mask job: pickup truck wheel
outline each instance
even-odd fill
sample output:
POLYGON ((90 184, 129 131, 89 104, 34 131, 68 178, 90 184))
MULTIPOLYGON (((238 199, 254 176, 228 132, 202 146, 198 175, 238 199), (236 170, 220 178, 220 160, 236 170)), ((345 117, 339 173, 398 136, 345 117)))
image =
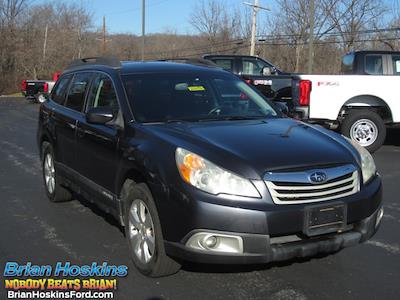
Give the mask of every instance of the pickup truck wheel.
POLYGON ((60 179, 57 173, 56 167, 54 161, 54 153, 52 147, 48 142, 44 142, 42 146, 43 152, 42 163, 43 177, 45 188, 46 194, 49 200, 53 202, 63 202, 71 200, 72 197, 70 192, 60 185, 60 179))
POLYGON ((384 142, 386 137, 386 129, 385 124, 383 120, 378 114, 373 111, 369 110, 354 110, 349 112, 349 114, 345 118, 342 123, 341 130, 344 135, 352 139, 371 152, 374 152, 380 148, 384 142))
POLYGON ((181 265, 166 255, 164 247, 164 242, 160 223, 157 210, 151 193, 147 185, 143 183, 137 184, 129 180, 124 185, 121 195, 125 206, 125 234, 133 261, 138 270, 144 275, 152 277, 158 277, 170 275, 175 273, 180 270, 181 265))

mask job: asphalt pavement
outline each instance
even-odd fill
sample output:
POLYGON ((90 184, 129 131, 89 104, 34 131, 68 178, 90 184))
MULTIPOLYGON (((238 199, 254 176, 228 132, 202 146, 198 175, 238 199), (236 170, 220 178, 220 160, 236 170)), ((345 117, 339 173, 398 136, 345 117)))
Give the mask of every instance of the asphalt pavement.
MULTIPOLYGON (((385 213, 380 230, 370 241, 332 255, 265 265, 245 266, 209 266, 188 264, 178 273, 170 277, 154 279, 147 278, 136 271, 130 260, 127 245, 122 231, 115 220, 81 199, 57 204, 48 201, 44 191, 36 141, 37 118, 39 105, 31 104, 20 98, 0 98, 0 271, 2 275, 6 261, 52 265, 59 261, 64 262, 68 261, 82 265, 94 262, 129 266, 128 276, 118 280, 118 289, 115 294, 115 299, 309 299, 400 299, 400 129, 389 130, 387 142, 374 156, 384 183, 384 205, 385 213)), ((3 278, 0 285, 0 299, 4 299, 4 282, 3 278)))

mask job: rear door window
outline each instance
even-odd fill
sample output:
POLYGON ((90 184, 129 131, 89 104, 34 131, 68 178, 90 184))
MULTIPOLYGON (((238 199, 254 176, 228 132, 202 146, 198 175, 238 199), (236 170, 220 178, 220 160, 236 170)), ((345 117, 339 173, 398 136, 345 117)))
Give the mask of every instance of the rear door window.
POLYGON ((220 67, 224 69, 224 70, 233 71, 233 59, 214 59, 213 61, 220 67))
POLYGON ((73 76, 72 82, 69 89, 66 103, 66 107, 81 112, 84 105, 86 92, 92 76, 92 72, 81 72, 83 73, 78 73, 73 76))
POLYGON ((66 75, 59 79, 51 95, 51 99, 57 103, 63 105, 65 101, 66 95, 66 94, 70 80, 72 76, 73 75, 66 75))
POLYGON ((400 75, 400 55, 396 55, 398 56, 392 56, 393 72, 394 75, 400 75))
POLYGON ((367 74, 374 75, 383 75, 383 57, 380 55, 367 55, 365 58, 365 70, 367 74))
MULTIPOLYGON (((260 60, 248 58, 244 58, 242 61, 242 74, 247 75, 261 75, 262 73, 262 69, 266 66, 268 66, 268 65, 263 62, 260 60)), ((269 66, 269 67, 273 67, 271 66, 269 66)))

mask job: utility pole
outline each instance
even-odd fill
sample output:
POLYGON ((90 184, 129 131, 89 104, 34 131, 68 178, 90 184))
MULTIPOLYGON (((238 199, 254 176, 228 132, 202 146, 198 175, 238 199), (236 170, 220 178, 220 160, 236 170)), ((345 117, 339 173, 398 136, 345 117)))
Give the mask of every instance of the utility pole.
POLYGON ((310 75, 313 71, 314 50, 314 27, 315 9, 315 5, 314 0, 310 0, 310 24, 309 43, 309 50, 308 57, 309 55, 308 62, 308 72, 310 75))
POLYGON ((103 17, 102 32, 102 36, 101 38, 97 38, 95 39, 101 41, 101 48, 102 56, 105 56, 106 54, 107 49, 106 46, 107 42, 112 41, 109 39, 107 39, 106 26, 106 19, 104 15, 103 17))
POLYGON ((145 0, 142 0, 142 61, 144 61, 145 55, 145 0))
POLYGON ((105 16, 103 16, 103 20, 102 35, 102 55, 105 56, 106 50, 106 21, 105 16))
POLYGON ((47 43, 48 35, 48 24, 46 24, 45 31, 44 39, 43 50, 43 62, 45 62, 46 54, 47 43))
POLYGON ((259 6, 259 0, 254 0, 254 4, 248 2, 244 2, 245 5, 252 7, 253 11, 252 19, 252 23, 251 42, 250 55, 253 56, 254 56, 255 52, 256 36, 257 22, 257 15, 260 9, 266 10, 268 11, 271 9, 259 6))

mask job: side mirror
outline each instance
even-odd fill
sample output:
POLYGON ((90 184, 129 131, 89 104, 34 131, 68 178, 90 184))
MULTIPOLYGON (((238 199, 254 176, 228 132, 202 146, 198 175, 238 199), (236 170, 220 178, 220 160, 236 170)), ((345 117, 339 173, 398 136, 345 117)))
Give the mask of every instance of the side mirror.
POLYGON ((97 124, 105 124, 110 121, 112 121, 115 117, 115 112, 110 108, 102 107, 98 107, 96 108, 91 108, 86 114, 86 119, 88 123, 97 124))
POLYGON ((275 103, 277 109, 285 115, 288 115, 289 111, 288 106, 287 107, 286 103, 282 102, 274 102, 274 105, 275 103))

